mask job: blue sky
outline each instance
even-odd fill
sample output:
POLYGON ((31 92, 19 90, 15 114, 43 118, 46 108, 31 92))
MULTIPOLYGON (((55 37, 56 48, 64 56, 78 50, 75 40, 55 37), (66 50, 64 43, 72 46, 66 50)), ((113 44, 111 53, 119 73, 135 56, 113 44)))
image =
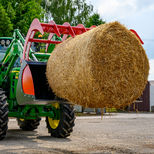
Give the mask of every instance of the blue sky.
POLYGON ((154 0, 86 0, 94 6, 94 10, 100 14, 102 19, 103 19, 107 22, 114 21, 118 21, 125 25, 127 27, 136 30, 139 35, 143 41, 144 43, 143 47, 145 49, 149 59, 150 65, 150 71, 149 80, 154 80, 154 0))

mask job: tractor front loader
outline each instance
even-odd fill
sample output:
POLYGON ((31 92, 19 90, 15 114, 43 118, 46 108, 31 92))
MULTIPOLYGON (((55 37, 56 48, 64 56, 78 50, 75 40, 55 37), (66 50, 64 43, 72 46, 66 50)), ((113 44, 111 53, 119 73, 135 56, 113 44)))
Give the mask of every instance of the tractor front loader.
POLYGON ((40 23, 38 19, 34 19, 31 25, 27 34, 26 39, 23 38, 19 31, 20 30, 15 30, 12 38, 0 38, 0 100, 0 140, 4 139, 6 135, 8 127, 8 117, 15 117, 17 120, 19 126, 22 130, 31 131, 38 127, 41 119, 41 117, 46 117, 46 122, 49 133, 54 137, 58 137, 63 138, 68 137, 73 130, 74 122, 75 118, 73 106, 66 101, 59 98, 54 94, 48 84, 46 76, 46 64, 51 52, 54 48, 55 44, 59 44, 70 36, 74 37, 87 31, 91 28, 86 28, 81 24, 75 27, 71 27, 68 22, 61 25, 56 25, 54 21, 47 23, 40 23), (35 46, 32 42, 36 42, 38 44, 42 43, 45 47, 45 51, 35 51, 33 50, 35 46), (41 33, 42 36, 46 35, 47 40, 36 36, 41 33))

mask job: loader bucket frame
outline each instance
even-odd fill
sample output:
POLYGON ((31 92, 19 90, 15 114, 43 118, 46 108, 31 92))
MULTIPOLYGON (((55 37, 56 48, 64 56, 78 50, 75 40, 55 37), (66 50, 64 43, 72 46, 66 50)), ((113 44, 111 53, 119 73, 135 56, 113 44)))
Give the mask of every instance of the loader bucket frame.
POLYGON ((84 25, 80 24, 79 24, 76 26, 69 26, 71 25, 67 22, 66 22, 62 25, 58 25, 53 21, 48 22, 50 23, 40 23, 38 19, 34 19, 28 31, 25 41, 23 52, 23 59, 29 61, 29 52, 31 45, 32 42, 46 43, 46 53, 49 45, 50 44, 58 44, 67 39, 69 36, 74 37, 77 35, 81 34, 97 26, 92 26, 89 28, 85 28, 84 25), (36 32, 40 32, 42 35, 46 32, 47 33, 49 33, 48 39, 47 40, 41 39, 35 39, 34 36, 36 32), (63 36, 62 37, 62 41, 53 41, 52 39, 55 34, 59 37, 63 36))

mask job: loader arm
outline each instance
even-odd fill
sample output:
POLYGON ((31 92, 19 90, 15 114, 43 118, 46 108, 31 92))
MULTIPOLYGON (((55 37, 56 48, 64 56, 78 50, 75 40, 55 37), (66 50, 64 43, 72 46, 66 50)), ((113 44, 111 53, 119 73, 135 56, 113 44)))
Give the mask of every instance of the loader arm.
MULTIPOLYGON (((21 59, 23 54, 23 49, 25 41, 25 40, 17 28, 16 30, 14 30, 12 41, 10 45, 7 49, 4 57, 2 60, 0 65, 1 65, 0 69, 1 73, 0 78, 0 86, 3 87, 3 83, 4 84, 8 81, 6 80, 9 74, 18 58, 21 59), (1 71, 4 70, 6 71, 1 71)), ((30 49, 30 57, 32 58, 36 61, 37 61, 36 57, 35 57, 31 48, 30 49)))

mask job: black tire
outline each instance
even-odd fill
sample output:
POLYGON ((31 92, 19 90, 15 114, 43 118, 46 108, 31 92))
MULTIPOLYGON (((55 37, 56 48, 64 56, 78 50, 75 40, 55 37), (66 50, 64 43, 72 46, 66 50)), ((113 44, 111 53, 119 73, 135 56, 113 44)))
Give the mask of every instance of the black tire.
POLYGON ((17 118, 18 124, 21 129, 25 131, 32 131, 38 128, 38 127, 40 123, 41 118, 35 119, 31 119, 29 120, 17 118))
POLYGON ((70 136, 70 134, 73 130, 74 125, 75 125, 74 123, 75 119, 75 115, 73 106, 69 104, 63 103, 64 104, 60 104, 60 120, 58 125, 57 128, 53 129, 53 127, 52 129, 49 123, 48 117, 46 117, 46 122, 48 130, 48 131, 51 135, 51 136, 59 138, 65 138, 69 136, 70 136))
POLYGON ((5 138, 8 127, 8 111, 9 113, 8 109, 7 98, 4 91, 1 89, 0 90, 0 140, 1 140, 5 138))

